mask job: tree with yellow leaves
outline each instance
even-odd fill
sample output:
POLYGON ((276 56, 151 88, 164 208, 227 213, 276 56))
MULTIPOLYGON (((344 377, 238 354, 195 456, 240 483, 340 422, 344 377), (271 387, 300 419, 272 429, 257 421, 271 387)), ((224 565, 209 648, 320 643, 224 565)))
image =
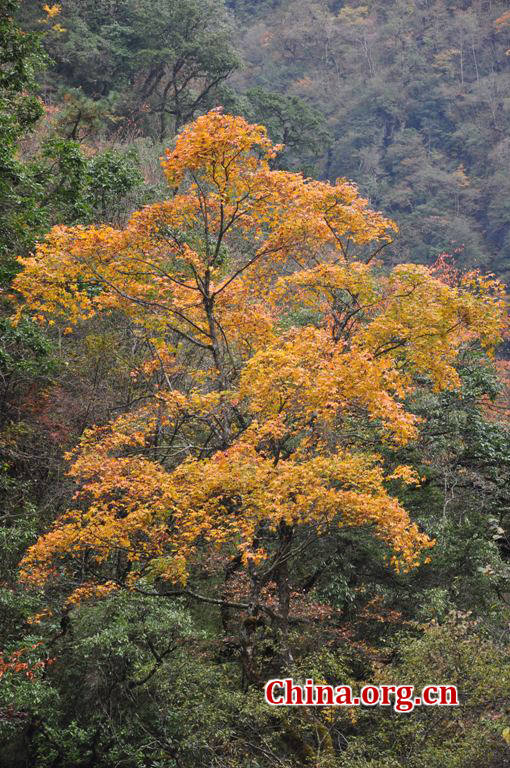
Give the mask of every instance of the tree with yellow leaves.
POLYGON ((416 387, 428 386, 437 391, 457 386, 456 359, 461 346, 477 342, 490 352, 500 339, 504 311, 502 286, 473 272, 452 286, 426 267, 409 264, 385 270, 379 257, 397 226, 369 207, 354 185, 340 178, 334 185, 270 168, 279 147, 271 144, 263 127, 214 109, 184 129, 161 163, 173 195, 134 213, 123 231, 107 227, 55 227, 22 266, 13 286, 40 322, 61 323, 67 332, 101 313, 126 316, 152 353, 144 368, 153 381, 152 397, 108 423, 86 431, 71 457, 70 474, 78 484, 73 506, 25 555, 21 577, 38 587, 72 575, 76 587, 70 602, 121 587, 156 594, 183 595, 244 612, 242 649, 246 679, 257 680, 253 659, 253 624, 261 615, 280 631, 284 658, 288 658, 287 633, 294 589, 292 570, 322 538, 345 526, 367 526, 388 546, 394 568, 413 568, 433 542, 414 524, 388 485, 419 483, 412 468, 383 460, 369 445, 405 446, 417 436, 421 424, 405 405, 416 387))

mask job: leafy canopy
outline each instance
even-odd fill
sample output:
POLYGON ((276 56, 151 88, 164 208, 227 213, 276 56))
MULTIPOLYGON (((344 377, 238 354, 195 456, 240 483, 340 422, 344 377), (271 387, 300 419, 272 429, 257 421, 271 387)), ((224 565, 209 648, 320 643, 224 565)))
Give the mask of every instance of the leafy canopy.
POLYGON ((385 272, 378 256, 396 229, 394 223, 369 207, 354 185, 341 178, 333 185, 269 167, 280 147, 271 144, 263 127, 214 109, 186 127, 161 163, 174 196, 136 211, 122 231, 109 227, 54 227, 32 256, 25 259, 13 286, 40 322, 63 323, 68 331, 100 313, 126 314, 151 353, 143 369, 132 374, 151 377, 151 395, 105 425, 87 430, 72 456, 71 475, 79 485, 74 505, 27 553, 22 564, 23 578, 40 585, 66 572, 82 573, 74 599, 96 592, 104 593, 122 582, 132 587, 151 577, 183 584, 206 557, 209 567, 234 555, 260 583, 276 567, 275 542, 305 533, 300 546, 341 526, 369 526, 392 550, 395 567, 412 568, 432 542, 413 522, 389 486, 419 481, 411 469, 374 453, 369 446, 382 438, 389 447, 406 445, 417 436, 421 421, 405 408, 405 399, 419 386, 439 391, 459 385, 455 361, 462 345, 475 342, 490 351, 500 339, 504 311, 502 288, 495 280, 472 273, 453 286, 425 266, 406 264, 385 272))

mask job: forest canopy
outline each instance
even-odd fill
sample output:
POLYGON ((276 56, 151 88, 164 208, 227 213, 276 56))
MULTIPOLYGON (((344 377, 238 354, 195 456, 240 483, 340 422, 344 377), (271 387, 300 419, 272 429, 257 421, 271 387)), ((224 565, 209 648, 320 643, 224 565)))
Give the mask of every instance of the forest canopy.
POLYGON ((63 0, 59 3, 0 0, 0 490, 0 764, 9 768, 320 768, 502 768, 510 761, 510 501, 508 477, 510 458, 506 207, 510 9, 500 2, 248 0, 63 0), (361 689, 365 685, 457 685, 460 706, 418 707, 404 714, 382 707, 270 707, 263 698, 266 680, 287 677, 361 689))

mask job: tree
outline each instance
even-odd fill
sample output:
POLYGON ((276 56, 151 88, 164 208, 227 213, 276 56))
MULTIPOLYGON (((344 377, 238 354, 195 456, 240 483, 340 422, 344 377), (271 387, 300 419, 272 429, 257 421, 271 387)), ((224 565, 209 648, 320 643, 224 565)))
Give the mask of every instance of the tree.
POLYGON ((269 92, 257 87, 247 91, 245 95, 249 104, 248 112, 250 118, 265 125, 272 140, 284 144, 284 150, 277 159, 277 167, 292 170, 300 170, 310 175, 320 159, 324 157, 330 140, 323 115, 298 97, 269 92))
POLYGON ((34 189, 26 169, 17 156, 17 145, 19 140, 32 129, 43 111, 35 92, 35 70, 43 61, 39 39, 34 35, 25 34, 14 19, 19 3, 15 0, 3 0, 0 4, 0 261, 0 281, 5 282, 12 276, 14 257, 22 251, 30 240, 30 233, 37 218, 37 210, 34 200, 34 189))
MULTIPOLYGON (((62 7, 61 18, 62 32, 47 39, 48 52, 53 60, 58 80, 68 95, 69 124, 75 128, 71 138, 77 138, 80 121, 88 122, 98 104, 106 119, 109 112, 115 128, 121 115, 127 132, 140 127, 162 140, 170 136, 197 113, 214 105, 219 86, 240 63, 231 41, 233 33, 231 22, 222 2, 217 0, 124 0, 114 3, 98 3, 92 0, 74 0, 62 7)), ((28 7, 24 13, 32 14, 28 7)))
POLYGON ((269 141, 264 128, 214 110, 185 128, 162 164, 174 196, 136 212, 122 231, 107 227, 55 227, 23 266, 13 286, 40 322, 64 322, 67 331, 101 313, 126 315, 151 353, 141 370, 153 376, 153 394, 104 426, 87 430, 73 455, 70 473, 78 485, 75 504, 27 553, 22 564, 23 579, 37 586, 58 582, 66 574, 77 585, 70 602, 123 587, 156 595, 184 595, 220 606, 227 626, 231 609, 244 612, 239 641, 246 682, 259 679, 254 649, 257 622, 267 623, 279 649, 274 658, 289 662, 288 628, 310 551, 343 528, 369 527, 387 546, 395 568, 411 569, 433 542, 413 523, 395 493, 398 485, 420 482, 411 468, 393 460, 391 448, 408 445, 419 433, 420 421, 404 404, 416 387, 440 391, 460 384, 455 365, 460 347, 471 342, 490 350, 500 339, 503 314, 502 287, 493 279, 470 272, 454 287, 423 266, 405 265, 386 271, 377 256, 390 241, 396 225, 368 206, 353 184, 339 178, 335 186, 269 167, 279 148, 269 141), (385 459, 369 447, 383 440, 388 449, 385 459), (214 591, 198 592, 204 576, 214 591))
POLYGON ((39 207, 41 219, 46 225, 46 231, 54 223, 84 223, 115 220, 125 205, 127 195, 141 185, 142 181, 136 149, 121 151, 113 149, 106 149, 91 156, 85 153, 78 142, 53 135, 48 138, 30 164, 30 170, 40 189, 39 207))
POLYGON ((351 740, 341 762, 348 768, 373 766, 421 768, 430 765, 441 765, 447 768, 468 768, 474 764, 488 768, 497 768, 507 763, 509 751, 505 736, 505 714, 510 684, 510 665, 507 651, 498 638, 490 637, 483 622, 474 621, 468 613, 453 612, 441 626, 435 625, 427 627, 422 637, 404 641, 399 650, 398 658, 383 671, 374 673, 378 683, 390 683, 396 679, 405 679, 418 691, 428 684, 432 664, 438 679, 447 680, 458 687, 460 703, 454 718, 448 707, 423 707, 414 711, 413 719, 389 717, 385 707, 372 707, 360 712, 360 734, 351 740))
POLYGON ((507 164, 509 43, 508 4, 502 0, 489 3, 452 3, 439 0, 430 3, 375 0, 361 3, 353 2, 318 3, 314 0, 289 0, 259 14, 256 20, 240 25, 244 62, 243 81, 250 88, 268 86, 284 96, 300 97, 325 116, 332 140, 324 167, 327 179, 345 175, 354 180, 375 207, 380 207, 399 222, 400 235, 394 246, 395 261, 416 261, 431 264, 441 252, 462 249, 465 265, 491 264, 505 280, 509 222, 505 212, 507 182, 501 169, 507 164))

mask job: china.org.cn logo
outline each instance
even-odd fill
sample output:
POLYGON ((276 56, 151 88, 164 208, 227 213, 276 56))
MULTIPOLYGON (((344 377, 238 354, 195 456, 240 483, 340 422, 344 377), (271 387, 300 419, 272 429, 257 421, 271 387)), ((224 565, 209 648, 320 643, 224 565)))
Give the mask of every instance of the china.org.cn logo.
POLYGON ((390 685, 364 685, 358 695, 354 695, 350 685, 315 684, 310 678, 302 685, 294 682, 292 678, 284 679, 270 679, 264 686, 265 701, 272 706, 392 706, 396 712, 407 713, 420 706, 459 706, 457 686, 449 684, 431 684, 424 686, 419 694, 415 696, 415 686, 406 684, 390 685))

